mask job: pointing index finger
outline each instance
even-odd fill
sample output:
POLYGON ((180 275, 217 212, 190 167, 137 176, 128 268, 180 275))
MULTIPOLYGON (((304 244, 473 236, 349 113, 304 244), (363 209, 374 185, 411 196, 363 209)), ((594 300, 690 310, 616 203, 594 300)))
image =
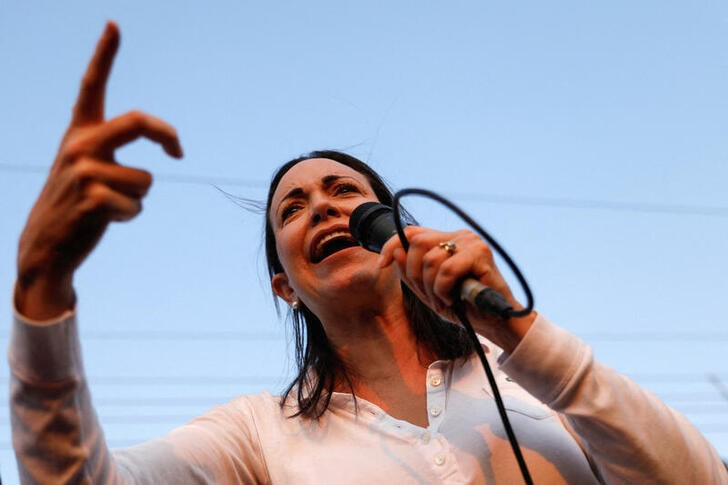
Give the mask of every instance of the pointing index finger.
POLYGON ((73 111, 72 125, 80 126, 84 124, 102 121, 104 116, 105 88, 120 41, 120 33, 117 24, 109 20, 97 44, 96 49, 83 77, 77 101, 73 111))

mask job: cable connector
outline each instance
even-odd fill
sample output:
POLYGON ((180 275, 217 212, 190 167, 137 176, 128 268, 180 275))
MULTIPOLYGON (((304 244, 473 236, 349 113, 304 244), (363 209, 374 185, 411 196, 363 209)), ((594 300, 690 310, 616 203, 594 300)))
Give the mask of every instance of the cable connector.
POLYGON ((483 312, 506 319, 513 316, 513 308, 503 296, 491 288, 471 278, 468 278, 462 282, 460 295, 461 299, 470 303, 483 312))

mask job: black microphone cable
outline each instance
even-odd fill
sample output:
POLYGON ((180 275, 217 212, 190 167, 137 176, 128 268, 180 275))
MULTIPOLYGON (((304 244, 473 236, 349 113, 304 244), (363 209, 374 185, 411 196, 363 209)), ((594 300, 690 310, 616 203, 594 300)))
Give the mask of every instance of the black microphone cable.
MULTIPOLYGON (((396 192, 393 199, 393 208, 394 221, 400 241, 405 251, 409 249, 409 243, 403 229, 400 216, 400 198, 407 195, 420 195, 437 201, 449 208, 454 212, 489 243, 492 248, 496 250, 506 262, 516 276, 526 295, 527 301, 526 307, 520 311, 496 308, 491 312, 504 318, 519 317, 529 315, 533 308, 533 297, 529 286, 518 267, 503 248, 473 219, 453 203, 436 193, 425 189, 413 188, 407 188, 396 192)), ((493 373, 474 330, 466 315, 464 303, 461 299, 452 308, 460 320, 473 344, 485 372, 493 394, 499 414, 524 480, 527 485, 532 485, 533 482, 519 445, 510 423, 493 373)))

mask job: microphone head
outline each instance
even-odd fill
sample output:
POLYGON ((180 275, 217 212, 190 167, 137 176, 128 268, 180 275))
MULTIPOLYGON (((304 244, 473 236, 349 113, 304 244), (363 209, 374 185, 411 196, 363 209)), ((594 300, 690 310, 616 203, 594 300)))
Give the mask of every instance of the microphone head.
POLYGON ((393 211, 390 207, 380 203, 374 202, 367 202, 360 205, 351 213, 349 226, 351 234, 363 247, 371 251, 379 253, 382 247, 390 237, 397 233, 394 221, 393 211))

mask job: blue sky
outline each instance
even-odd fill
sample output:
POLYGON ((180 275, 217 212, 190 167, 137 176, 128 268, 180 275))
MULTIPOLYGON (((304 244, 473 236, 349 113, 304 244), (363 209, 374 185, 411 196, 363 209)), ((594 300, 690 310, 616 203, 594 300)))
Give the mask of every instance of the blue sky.
MULTIPOLYGON (((168 160, 157 146, 141 141, 118 152, 118 160, 150 170, 156 177, 142 215, 131 223, 114 225, 76 277, 81 331, 93 395, 111 446, 122 446, 162 434, 213 405, 241 393, 282 389, 289 371, 285 324, 277 318, 267 285, 261 248, 262 219, 233 205, 213 185, 237 195, 261 199, 274 168, 299 154, 321 148, 343 149, 372 163, 395 187, 422 186, 445 193, 474 215, 510 251, 531 283, 539 311, 589 341, 599 360, 629 375, 690 417, 724 456, 728 456, 728 334, 724 306, 728 285, 725 244, 728 234, 728 140, 728 6, 723 2, 491 2, 142 2, 5 0, 0 6, 0 141, 0 293, 0 309, 9 321, 17 239, 67 123, 81 75, 106 18, 118 21, 123 38, 108 90, 107 111, 111 116, 139 107, 176 125, 187 157, 180 161, 168 160)), ((9 484, 15 480, 6 404, 0 404, 0 471, 9 484)), ((437 227, 459 227, 458 222, 429 203, 411 200, 410 205, 421 222, 437 227)), ((7 344, 8 324, 0 337, 7 344)))

